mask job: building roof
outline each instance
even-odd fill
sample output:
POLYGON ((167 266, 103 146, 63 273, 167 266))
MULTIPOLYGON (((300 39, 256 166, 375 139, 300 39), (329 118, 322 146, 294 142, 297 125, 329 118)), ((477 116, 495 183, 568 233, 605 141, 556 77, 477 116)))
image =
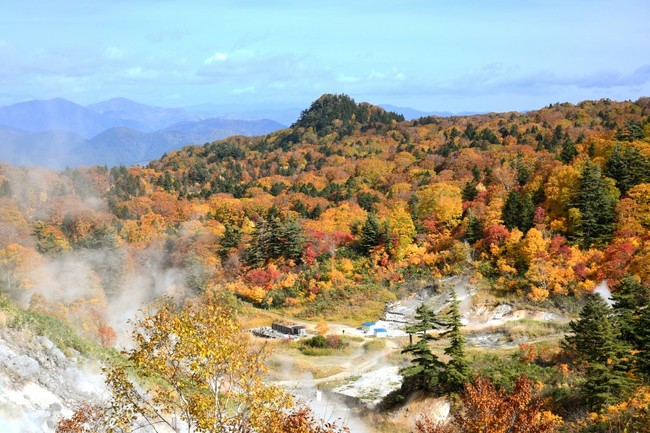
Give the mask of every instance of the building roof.
POLYGON ((364 326, 368 326, 366 327, 373 326, 375 325, 375 322, 365 322, 361 325, 364 326))
POLYGON ((383 332, 387 333, 388 332, 387 329, 383 328, 375 328, 374 331, 376 333, 383 332))

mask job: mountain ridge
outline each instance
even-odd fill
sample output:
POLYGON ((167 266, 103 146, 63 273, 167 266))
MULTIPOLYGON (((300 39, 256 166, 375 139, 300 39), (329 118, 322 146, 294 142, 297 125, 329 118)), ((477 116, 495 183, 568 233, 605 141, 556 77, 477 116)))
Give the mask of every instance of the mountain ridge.
POLYGON ((179 109, 149 106, 124 98, 115 98, 85 107, 62 98, 56 98, 49 100, 28 101, 0 108, 0 160, 17 165, 34 165, 54 169, 61 169, 67 166, 97 164, 102 165, 137 164, 188 144, 199 144, 225 138, 230 135, 259 135, 285 128, 283 124, 268 119, 248 120, 208 118, 179 109))

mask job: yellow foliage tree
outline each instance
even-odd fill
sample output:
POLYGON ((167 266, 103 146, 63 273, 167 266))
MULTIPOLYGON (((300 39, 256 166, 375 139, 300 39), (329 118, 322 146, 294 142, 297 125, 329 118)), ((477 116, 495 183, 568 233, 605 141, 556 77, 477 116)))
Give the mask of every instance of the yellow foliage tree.
POLYGON ((328 324, 324 321, 320 321, 316 326, 316 330, 319 335, 323 336, 328 333, 330 329, 328 324))
POLYGON ((533 227, 527 233, 520 245, 521 253, 527 264, 530 264, 534 259, 539 257, 545 253, 549 242, 545 239, 540 231, 533 227))
POLYGON ((413 241, 416 234, 416 229, 409 212, 405 204, 400 202, 392 208, 389 215, 389 219, 391 234, 397 238, 397 243, 395 246, 395 257, 399 259, 404 256, 404 252, 413 241))
POLYGON ((455 227, 460 223, 462 215, 462 198, 460 188, 446 183, 436 183, 425 187, 419 190, 416 194, 419 201, 418 208, 418 212, 422 217, 433 213, 437 220, 441 222, 449 228, 455 227))
POLYGON ((572 166, 562 165, 553 170, 550 174, 544 189, 547 207, 554 216, 567 218, 568 214, 569 203, 573 195, 577 190, 579 181, 580 173, 577 169, 572 166))
POLYGON ((188 301, 180 308, 170 299, 163 299, 138 322, 133 334, 134 348, 125 353, 126 361, 114 363, 106 369, 108 384, 113 396, 110 411, 113 424, 116 428, 131 432, 146 425, 155 431, 162 431, 168 428, 175 429, 177 423, 183 423, 185 432, 238 432, 251 431, 266 433, 281 431, 287 412, 293 405, 291 397, 278 387, 263 382, 266 354, 263 348, 255 347, 240 328, 232 310, 214 294, 207 294, 200 300, 188 301), (136 377, 147 380, 136 381, 136 377))
POLYGON ((32 250, 15 243, 11 243, 5 248, 0 249, 0 270, 1 284, 5 286, 5 289, 11 291, 26 288, 32 287, 32 281, 29 275, 29 270, 35 266, 38 259, 38 254, 32 250))

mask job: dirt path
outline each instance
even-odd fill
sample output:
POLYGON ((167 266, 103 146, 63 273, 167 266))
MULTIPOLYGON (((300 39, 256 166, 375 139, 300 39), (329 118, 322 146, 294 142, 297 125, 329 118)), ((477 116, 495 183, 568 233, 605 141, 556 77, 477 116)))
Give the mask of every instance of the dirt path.
POLYGON ((371 371, 380 365, 388 355, 399 348, 395 342, 385 339, 386 347, 379 351, 367 353, 363 351, 359 354, 353 354, 347 357, 341 356, 314 358, 313 366, 322 362, 328 365, 334 365, 338 367, 343 367, 343 371, 321 378, 301 378, 286 380, 274 381, 274 383, 285 387, 300 387, 306 384, 312 385, 335 381, 344 380, 353 377, 360 376, 365 373, 371 371))

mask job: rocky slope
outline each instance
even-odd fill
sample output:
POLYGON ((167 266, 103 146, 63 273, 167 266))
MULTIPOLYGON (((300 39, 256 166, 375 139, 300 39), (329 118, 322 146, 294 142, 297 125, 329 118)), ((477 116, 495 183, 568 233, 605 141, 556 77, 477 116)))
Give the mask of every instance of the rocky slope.
POLYGON ((60 418, 64 416, 70 416, 81 403, 99 401, 106 396, 106 390, 99 366, 71 350, 68 356, 46 337, 33 335, 30 331, 21 331, 2 326, 0 330, 0 414, 0 426, 3 433, 30 433, 53 432, 60 418))

